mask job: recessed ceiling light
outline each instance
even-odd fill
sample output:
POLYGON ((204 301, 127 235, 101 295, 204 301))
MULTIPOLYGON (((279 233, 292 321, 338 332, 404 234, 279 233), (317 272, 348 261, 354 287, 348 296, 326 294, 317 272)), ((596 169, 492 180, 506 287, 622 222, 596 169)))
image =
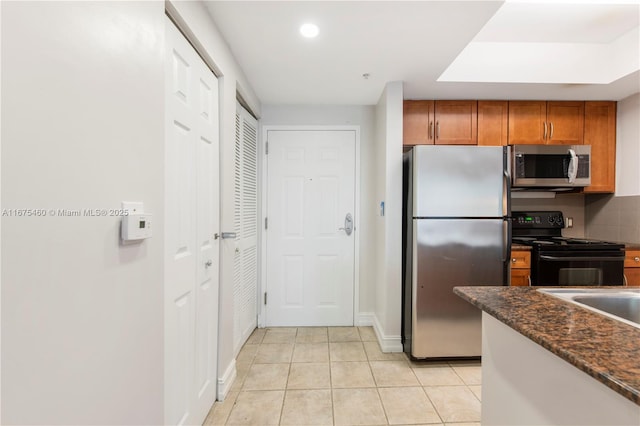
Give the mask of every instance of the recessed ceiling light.
POLYGON ((310 23, 304 23, 300 28, 300 32, 304 37, 308 38, 312 38, 316 37, 319 33, 319 29, 317 25, 310 23))

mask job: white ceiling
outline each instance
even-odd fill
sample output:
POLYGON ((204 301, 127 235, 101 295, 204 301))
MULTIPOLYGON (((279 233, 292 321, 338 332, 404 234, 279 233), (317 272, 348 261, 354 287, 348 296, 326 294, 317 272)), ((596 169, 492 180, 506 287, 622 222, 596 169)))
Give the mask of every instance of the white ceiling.
POLYGON ((386 82, 403 80, 405 99, 620 99, 640 91, 640 0, 605 1, 585 0, 581 2, 566 0, 562 3, 539 0, 533 5, 521 0, 506 1, 254 1, 205 1, 214 20, 260 100, 264 104, 344 104, 367 105, 376 104, 386 82), (314 39, 304 39, 298 33, 299 28, 305 21, 319 25, 320 35, 314 39), (367 80, 361 76, 365 73, 371 74, 367 80))

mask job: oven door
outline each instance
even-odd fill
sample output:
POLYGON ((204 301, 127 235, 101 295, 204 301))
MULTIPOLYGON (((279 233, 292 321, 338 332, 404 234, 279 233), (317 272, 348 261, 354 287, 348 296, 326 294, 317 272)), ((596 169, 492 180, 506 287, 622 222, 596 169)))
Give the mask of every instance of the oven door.
POLYGON ((624 251, 550 251, 541 250, 536 253, 534 249, 531 268, 532 285, 543 286, 581 286, 624 285, 624 251))

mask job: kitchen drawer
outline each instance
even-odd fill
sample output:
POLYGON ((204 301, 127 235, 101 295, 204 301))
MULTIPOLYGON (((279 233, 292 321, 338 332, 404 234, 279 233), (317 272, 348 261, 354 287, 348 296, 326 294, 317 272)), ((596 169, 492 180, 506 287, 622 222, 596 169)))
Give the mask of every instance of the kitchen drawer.
POLYGON ((625 268, 640 268, 640 250, 627 250, 625 256, 625 260, 624 264, 625 268))
POLYGON ((530 269, 511 269, 511 286, 530 286, 530 269))
POLYGON ((626 281, 626 285, 631 286, 640 286, 640 268, 634 268, 625 268, 624 270, 624 274, 626 281))
POLYGON ((526 269, 530 268, 531 262, 531 251, 511 251, 511 269, 526 269))
POLYGON ((530 286, 530 275, 531 253, 529 250, 512 250, 511 255, 511 286, 530 286))

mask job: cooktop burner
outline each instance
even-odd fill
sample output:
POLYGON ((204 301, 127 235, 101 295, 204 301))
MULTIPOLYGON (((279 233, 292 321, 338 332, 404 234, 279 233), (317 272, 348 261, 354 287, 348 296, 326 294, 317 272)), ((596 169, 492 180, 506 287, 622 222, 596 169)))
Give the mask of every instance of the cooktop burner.
POLYGON ((536 237, 514 237, 512 240, 513 243, 531 246, 534 247, 541 247, 550 248, 554 247, 559 248, 594 249, 618 249, 624 246, 621 244, 597 240, 560 237, 536 237))
POLYGON ((616 244, 604 241, 591 239, 576 238, 562 237, 551 237, 555 240, 567 243, 568 244, 616 244))

